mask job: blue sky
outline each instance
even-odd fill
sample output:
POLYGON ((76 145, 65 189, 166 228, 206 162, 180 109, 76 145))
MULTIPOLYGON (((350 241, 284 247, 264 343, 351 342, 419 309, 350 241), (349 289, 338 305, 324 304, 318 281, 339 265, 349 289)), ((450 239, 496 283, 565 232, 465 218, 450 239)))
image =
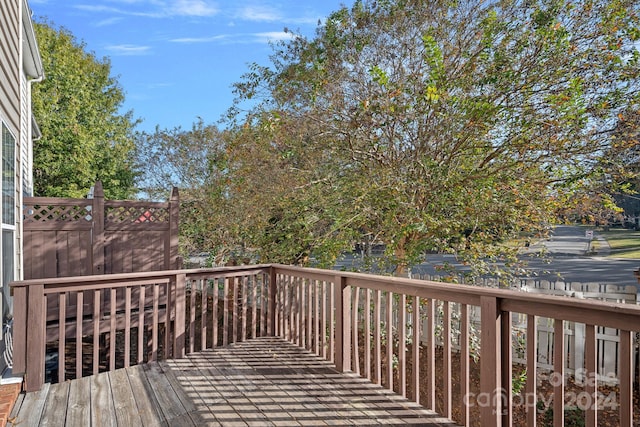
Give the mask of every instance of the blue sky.
POLYGON ((320 21, 343 5, 352 5, 354 0, 47 0, 28 0, 34 16, 38 22, 45 18, 57 26, 63 26, 72 32, 78 40, 86 42, 86 50, 94 52, 98 58, 110 57, 113 75, 117 77, 126 94, 124 111, 133 110, 134 117, 142 119, 139 130, 153 131, 157 124, 162 128, 182 127, 188 130, 199 116, 208 124, 215 123, 233 102, 232 83, 237 82, 253 61, 266 66, 271 49, 268 42, 287 37, 283 31, 285 27, 312 37, 320 21))

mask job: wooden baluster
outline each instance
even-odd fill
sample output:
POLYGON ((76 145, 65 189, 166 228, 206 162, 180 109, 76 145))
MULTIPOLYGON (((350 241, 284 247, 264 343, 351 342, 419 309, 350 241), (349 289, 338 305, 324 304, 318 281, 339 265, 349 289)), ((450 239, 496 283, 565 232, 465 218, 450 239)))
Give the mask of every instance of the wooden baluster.
POLYGON ((314 329, 313 325, 315 317, 314 308, 314 296, 313 279, 306 279, 306 301, 307 305, 306 312, 307 310, 306 323, 306 349, 313 353, 314 350, 314 329))
POLYGON ((564 320, 554 319, 554 351, 553 355, 554 365, 554 383, 553 406, 553 423, 554 427, 564 427, 564 387, 565 381, 564 376, 565 372, 564 351, 564 346, 565 342, 564 335, 564 320))
POLYGON ((620 330, 619 371, 619 379, 620 383, 619 390, 620 401, 619 405, 620 415, 620 426, 631 426, 633 423, 633 376, 632 372, 634 352, 631 350, 634 348, 633 341, 633 334, 627 330, 620 330))
POLYGON ((247 313, 248 295, 247 297, 248 289, 248 276, 242 276, 242 290, 241 294, 242 306, 242 313, 241 326, 240 341, 246 341, 247 337, 247 313))
POLYGON ((365 294, 363 311, 364 321, 364 369, 365 373, 364 377, 371 380, 371 310, 371 290, 366 288, 363 291, 365 294))
POLYGON ((189 353, 194 353, 196 350, 195 342, 196 332, 196 314, 197 280, 189 280, 189 287, 190 290, 189 295, 189 321, 188 325, 189 335, 189 353))
POLYGON ((414 295, 413 299, 411 323, 412 327, 411 332, 412 330, 412 364, 411 387, 413 393, 412 396, 414 402, 419 403, 420 377, 420 298, 414 295))
POLYGON ((398 362, 399 394, 405 397, 407 396, 406 377, 406 316, 407 306, 406 295, 404 294, 400 294, 400 298, 398 306, 398 314, 399 318, 398 323, 398 362))
POLYGON ((452 383, 451 385, 452 372, 451 333, 451 303, 448 301, 443 301, 443 331, 442 335, 443 345, 443 385, 444 407, 443 415, 450 419, 452 412, 452 383))
POLYGON ((142 285, 140 288, 139 300, 138 325, 138 340, 137 363, 142 365, 147 350, 145 346, 144 336, 146 328, 145 327, 145 308, 146 286, 142 285))
POLYGON ((171 341, 170 327, 171 323, 172 296, 173 294, 174 280, 170 280, 164 284, 165 290, 164 303, 165 307, 163 324, 164 322, 164 346, 163 357, 165 360, 169 358, 171 341))
POLYGON ((251 317, 252 321, 251 326, 251 338, 257 338, 257 327, 258 321, 257 317, 258 299, 258 288, 259 284, 258 277, 254 274, 252 282, 251 280, 252 286, 252 309, 251 313, 252 313, 251 317))
POLYGON ((597 373, 597 350, 596 329, 594 325, 587 324, 585 327, 585 368, 586 372, 585 377, 585 393, 589 396, 591 405, 586 409, 585 418, 585 427, 597 427, 598 398, 597 373))
MULTIPOLYGON (((84 292, 82 291, 77 292, 76 311, 76 378, 80 378, 83 376, 82 367, 82 359, 83 341, 82 337, 83 333, 83 302, 84 292)), ((115 339, 113 345, 115 347, 115 339)), ((64 360, 64 355, 61 359, 64 360)))
POLYGON ((229 292, 229 278, 224 278, 223 295, 223 318, 222 322, 223 334, 223 340, 222 345, 224 346, 228 345, 229 341, 229 296, 228 298, 229 292))
POLYGON ((426 406, 427 408, 435 411, 435 395, 436 391, 435 382, 435 325, 436 307, 434 299, 429 299, 427 303, 427 322, 426 326, 427 344, 427 363, 426 361, 427 377, 427 397, 426 406))
POLYGON ((498 403, 502 405, 502 425, 509 426, 513 425, 513 415, 512 404, 513 400, 512 383, 512 359, 513 355, 512 336, 512 317, 511 313, 503 313, 501 317, 501 354, 502 374, 501 378, 502 382, 502 392, 498 403))
POLYGON ((213 278, 212 297, 212 348, 218 347, 219 323, 218 307, 219 305, 219 278, 213 278))
POLYGON ((153 299, 152 322, 151 326, 152 330, 152 339, 151 358, 152 362, 157 360, 158 352, 158 314, 159 306, 159 284, 153 284, 153 299))
POLYGON ((125 289, 125 307, 124 344, 124 367, 127 368, 130 366, 131 346, 131 287, 127 286, 125 289))
MULTIPOLYGON (((115 361, 116 345, 117 341, 116 336, 116 307, 117 301, 115 288, 110 288, 110 322, 109 345, 109 371, 114 371, 116 366, 115 361)), ((80 295, 77 296, 80 298, 80 295)))
POLYGON ((336 289, 338 285, 331 282, 327 285, 329 290, 328 301, 329 306, 328 310, 329 318, 329 357, 331 362, 335 363, 336 359, 336 320, 337 314, 335 311, 336 289))
POLYGON ((93 372, 92 370, 93 375, 97 375, 99 371, 100 338, 101 307, 101 291, 102 290, 98 289, 93 292, 94 299, 93 304, 93 365, 92 363, 93 372))
POLYGON ((319 322, 321 321, 320 304, 320 285, 317 280, 313 280, 314 298, 314 315, 313 319, 314 331, 314 346, 315 354, 319 356, 321 355, 320 344, 320 337, 322 329, 319 322))
POLYGON ((200 323, 201 329, 201 343, 200 350, 209 348, 207 343, 208 321, 208 286, 207 279, 203 278, 198 281, 200 285, 201 291, 201 319, 200 323))
POLYGON ((66 359, 66 293, 60 293, 58 297, 59 301, 59 320, 58 334, 59 338, 58 349, 58 382, 64 382, 66 379, 65 371, 66 359))
POLYGON ((382 385, 382 369, 381 346, 381 290, 375 290, 374 299, 374 365, 375 373, 374 375, 376 384, 382 385))
POLYGON ((359 302, 360 288, 356 287, 352 290, 353 296, 349 309, 351 314, 352 349, 351 353, 352 355, 352 369, 356 374, 360 374, 359 347, 359 340, 358 333, 359 327, 358 322, 359 306, 359 302))
POLYGON ((470 326, 469 317, 469 309, 467 304, 461 304, 460 337, 460 379, 460 393, 462 397, 461 413, 462 419, 462 424, 466 427, 470 426, 470 410, 469 406, 470 380, 469 382, 470 372, 469 360, 470 356, 469 341, 469 330, 470 326))
POLYGON ((393 391, 394 387, 393 364, 393 329, 392 325, 393 319, 393 293, 387 290, 386 299, 386 338, 387 342, 386 344, 387 366, 386 374, 387 382, 387 388, 393 391))

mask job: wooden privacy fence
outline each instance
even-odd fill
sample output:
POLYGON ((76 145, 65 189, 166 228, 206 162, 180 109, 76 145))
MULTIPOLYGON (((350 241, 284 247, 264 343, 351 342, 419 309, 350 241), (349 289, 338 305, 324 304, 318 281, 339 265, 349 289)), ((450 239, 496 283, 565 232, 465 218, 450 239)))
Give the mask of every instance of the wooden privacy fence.
POLYGON ((129 201, 105 201, 101 182, 96 182, 92 199, 25 197, 23 210, 24 224, 24 278, 30 279, 148 271, 171 270, 179 267, 178 248, 178 228, 179 200, 177 188, 173 189, 170 200, 166 203, 129 201))
POLYGON ((463 425, 512 426, 518 410, 525 425, 535 426, 541 400, 553 410, 553 426, 564 425, 564 404, 582 405, 586 426, 595 426, 602 408, 598 364, 599 327, 617 330, 616 370, 617 392, 612 403, 617 425, 630 426, 640 421, 633 407, 639 396, 634 386, 633 356, 636 348, 634 337, 640 330, 640 306, 537 294, 516 291, 278 265, 249 266, 32 280, 11 283, 16 305, 27 308, 15 316, 14 373, 25 373, 26 390, 39 390, 44 380, 44 363, 48 345, 60 354, 57 368, 59 381, 160 358, 179 358, 188 353, 266 335, 280 337, 332 361, 339 371, 351 371, 409 398, 463 425), (563 349, 567 344, 565 325, 572 321, 585 329, 581 344, 584 348, 582 399, 576 403, 576 389, 569 388, 568 361, 565 352, 554 350, 549 375, 538 370, 538 319, 551 319, 554 349, 563 349), (526 370, 523 390, 514 391, 513 384, 519 372, 513 357, 513 318, 526 317, 522 355, 526 370), (474 310, 479 312, 477 342, 469 331, 474 310), (55 300, 58 315, 46 320, 46 307, 55 300))

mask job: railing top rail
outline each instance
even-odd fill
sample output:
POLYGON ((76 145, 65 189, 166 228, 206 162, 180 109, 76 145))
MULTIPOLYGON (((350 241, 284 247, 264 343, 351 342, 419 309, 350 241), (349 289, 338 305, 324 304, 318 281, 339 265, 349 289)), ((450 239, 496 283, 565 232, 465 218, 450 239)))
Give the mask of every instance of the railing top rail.
POLYGON ((101 283, 111 283, 124 282, 134 280, 163 280, 169 277, 181 274, 188 276, 195 275, 199 277, 212 276, 221 276, 269 270, 270 265, 266 264, 252 265, 225 267, 173 270, 152 271, 148 272, 110 274, 53 278, 44 278, 10 282, 9 286, 13 288, 26 287, 37 285, 51 286, 70 285, 91 285, 101 283))
POLYGON ((456 284, 404 278, 338 271, 330 273, 324 270, 282 265, 273 265, 277 274, 293 274, 317 280, 331 280, 337 276, 345 278, 346 285, 435 299, 479 306, 483 297, 498 299, 501 310, 597 325, 627 330, 640 331, 640 306, 638 305, 552 295, 536 294, 508 289, 489 288, 462 284, 456 284))
POLYGON ((109 286, 120 286, 124 283, 132 281, 164 281, 177 275, 183 275, 196 279, 236 276, 264 272, 273 267, 275 274, 286 274, 316 280, 334 282, 337 276, 342 277, 346 285, 440 300, 480 306, 483 298, 498 298, 500 310, 514 312, 629 330, 640 331, 640 305, 574 298, 563 296, 535 294, 507 289, 488 288, 470 285, 447 283, 350 272, 336 271, 272 264, 254 265, 182 270, 177 270, 56 278, 49 278, 10 282, 11 289, 43 284, 45 288, 69 289, 82 287, 97 289, 102 284, 109 286))

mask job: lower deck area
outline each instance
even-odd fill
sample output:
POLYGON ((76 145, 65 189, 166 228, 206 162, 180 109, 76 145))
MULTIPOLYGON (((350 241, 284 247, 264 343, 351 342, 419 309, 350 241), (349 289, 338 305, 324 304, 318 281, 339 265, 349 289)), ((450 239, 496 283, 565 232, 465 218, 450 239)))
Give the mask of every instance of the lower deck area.
POLYGON ((354 374, 339 373, 331 363, 279 338, 258 338, 191 354, 184 358, 140 365, 55 384, 45 384, 40 391, 20 394, 9 419, 9 426, 204 426, 312 426, 335 425, 380 425, 453 426, 451 422, 396 394, 354 374))

